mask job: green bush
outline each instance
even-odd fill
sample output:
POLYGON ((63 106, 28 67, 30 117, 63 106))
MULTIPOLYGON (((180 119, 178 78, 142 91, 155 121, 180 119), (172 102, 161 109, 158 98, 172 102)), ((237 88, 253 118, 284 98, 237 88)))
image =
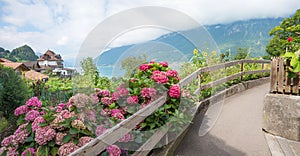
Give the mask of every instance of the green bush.
POLYGON ((15 73, 13 69, 5 67, 2 65, 0 65, 0 107, 4 117, 9 119, 10 114, 13 114, 14 109, 21 105, 25 103, 25 102, 29 96, 28 93, 28 89, 25 83, 18 74, 15 73))

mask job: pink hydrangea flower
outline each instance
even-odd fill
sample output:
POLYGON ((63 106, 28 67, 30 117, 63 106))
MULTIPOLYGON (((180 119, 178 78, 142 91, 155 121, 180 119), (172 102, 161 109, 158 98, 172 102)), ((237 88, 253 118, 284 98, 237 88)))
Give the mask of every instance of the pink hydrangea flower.
POLYGON ((117 88, 119 96, 122 97, 127 96, 129 93, 127 89, 122 87, 118 87, 120 88, 117 88))
POLYGON ((120 156, 121 154, 121 150, 118 146, 114 145, 109 145, 106 149, 109 155, 110 156, 120 156))
POLYGON ((26 105, 22 105, 24 106, 17 107, 14 112, 15 116, 20 116, 18 115, 26 114, 29 110, 27 106, 26 105))
POLYGON ((96 122, 97 118, 96 120, 96 112, 93 110, 87 110, 86 112, 86 116, 87 120, 94 122, 96 122))
POLYGON ((29 99, 26 103, 26 104, 29 108, 31 106, 40 108, 42 106, 42 102, 36 97, 33 97, 29 99))
POLYGON ((39 124, 47 121, 41 116, 40 116, 36 118, 35 118, 32 124, 32 130, 33 132, 37 129, 39 128, 39 124))
POLYGON ((78 141, 78 142, 77 146, 81 147, 93 140, 93 138, 91 137, 86 137, 88 136, 84 137, 81 137, 78 141))
POLYGON ((166 72, 161 72, 157 70, 155 72, 154 70, 151 77, 155 82, 163 84, 167 83, 169 81, 167 76, 166 72))
POLYGON ((98 125, 95 132, 96 136, 99 136, 103 134, 107 129, 106 128, 105 129, 103 125, 99 125, 99 127, 98 125))
POLYGON ((35 135, 35 141, 40 145, 44 145, 49 141, 50 141, 54 138, 56 137, 56 133, 54 129, 53 130, 50 126, 46 126, 44 127, 40 127, 36 130, 35 135))
POLYGON ((152 67, 148 64, 142 64, 139 66, 139 70, 144 71, 145 71, 151 68, 152 67))
POLYGON ((111 115, 114 116, 116 115, 114 114, 121 113, 121 110, 117 109, 112 109, 111 111, 111 115))
POLYGON ((178 76, 178 72, 175 70, 169 70, 166 72, 167 76, 172 77, 177 77, 178 76))
POLYGON ((11 135, 7 137, 2 140, 1 145, 1 146, 6 147, 12 144, 14 137, 14 135, 11 135))
POLYGON ((1 147, 0 150, 0 155, 2 155, 6 149, 6 147, 1 147))
POLYGON ((110 91, 108 90, 100 90, 97 94, 98 96, 105 97, 110 97, 110 91))
POLYGON ((117 92, 114 92, 112 95, 112 100, 114 101, 119 100, 120 96, 121 95, 117 92))
POLYGON ((68 142, 70 143, 67 143, 61 146, 60 147, 58 151, 58 155, 61 156, 67 156, 79 148, 79 147, 74 144, 73 142, 68 142))
POLYGON ((137 104, 139 101, 138 96, 129 96, 127 99, 127 103, 130 104, 137 104))
POLYGON ((101 102, 105 105, 111 105, 113 102, 112 98, 108 97, 103 97, 102 99, 101 97, 101 102))
POLYGON ((168 62, 160 62, 159 64, 163 66, 164 67, 168 67, 168 62))
POLYGON ((180 96, 180 86, 177 84, 173 85, 170 87, 169 93, 169 96, 173 98, 179 98, 180 96))
POLYGON ((57 105, 59 106, 63 109, 67 108, 64 106, 67 106, 63 103, 61 103, 57 105))
POLYGON ((288 37, 287 41, 290 42, 294 39, 292 37, 288 37))
POLYGON ((19 156, 19 152, 18 152, 16 147, 9 147, 7 153, 7 155, 5 156, 19 156))
POLYGON ((126 134, 121 138, 120 137, 119 142, 129 142, 131 139, 131 135, 128 133, 126 134))
POLYGON ((55 112, 58 113, 62 111, 63 109, 64 108, 60 106, 56 106, 55 112))
POLYGON ((150 98, 154 96, 155 96, 157 91, 153 88, 143 88, 142 91, 142 97, 146 98, 150 98))
POLYGON ((19 143, 23 144, 27 138, 30 134, 30 133, 26 128, 26 126, 29 124, 27 123, 25 124, 20 125, 18 129, 15 131, 14 136, 14 142, 15 144, 19 143))
POLYGON ((55 129, 61 130, 65 129, 64 128, 60 123, 64 121, 65 121, 65 117, 64 119, 61 115, 57 114, 53 116, 57 116, 56 117, 50 124, 51 127, 55 129))
POLYGON ((117 109, 113 109, 112 111, 111 109, 111 116, 116 118, 117 119, 124 120, 125 119, 124 115, 123 115, 121 110, 117 109))
POLYGON ((32 121, 39 116, 40 116, 40 113, 38 111, 34 110, 31 110, 26 114, 25 119, 27 121, 32 121))
POLYGON ((67 135, 68 134, 64 133, 58 132, 56 135, 55 139, 55 143, 58 145, 62 145, 63 144, 62 141, 63 137, 67 135))
POLYGON ((33 148, 29 148, 25 150, 24 150, 21 155, 22 156, 30 155, 33 156, 35 152, 35 149, 33 148))
POLYGON ((110 109, 106 108, 105 108, 101 110, 101 115, 105 116, 109 116, 111 113, 110 109))

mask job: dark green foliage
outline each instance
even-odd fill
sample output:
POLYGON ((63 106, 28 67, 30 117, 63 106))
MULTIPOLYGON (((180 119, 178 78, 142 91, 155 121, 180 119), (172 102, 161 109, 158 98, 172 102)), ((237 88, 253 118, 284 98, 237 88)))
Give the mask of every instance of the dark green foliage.
POLYGON ((5 118, 9 118, 9 116, 13 115, 14 111, 15 108, 25 103, 28 97, 28 89, 26 85, 19 75, 16 74, 13 69, 5 67, 2 65, 0 65, 0 105, 1 111, 2 111, 5 118))
POLYGON ((8 51, 10 50, 5 50, 4 48, 0 47, 0 57, 5 58, 14 62, 19 61, 34 61, 38 58, 35 53, 32 49, 32 48, 27 45, 23 45, 25 46, 22 46, 12 50, 12 52, 8 51))
POLYGON ((233 57, 233 60, 237 60, 246 59, 248 56, 248 52, 247 54, 248 49, 247 48, 243 48, 239 47, 238 49, 237 47, 237 52, 236 53, 233 57))
POLYGON ((290 52, 294 52, 298 50, 299 48, 299 44, 298 46, 293 44, 294 43, 299 43, 300 41, 300 34, 299 36, 300 30, 300 9, 298 9, 294 15, 292 17, 284 19, 279 26, 274 27, 269 33, 272 38, 266 48, 267 53, 272 56, 280 56, 280 55, 285 53, 287 49, 290 52), (292 39, 292 43, 287 40, 290 36, 292 39))

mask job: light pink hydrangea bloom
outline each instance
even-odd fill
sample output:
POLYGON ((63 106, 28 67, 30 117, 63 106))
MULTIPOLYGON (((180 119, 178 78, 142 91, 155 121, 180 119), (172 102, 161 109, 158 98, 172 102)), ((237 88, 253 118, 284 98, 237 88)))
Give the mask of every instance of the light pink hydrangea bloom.
POLYGON ((114 145, 109 145, 106 149, 109 155, 110 156, 120 156, 121 154, 121 150, 118 146, 114 145))
POLYGON ((92 140, 94 139, 91 137, 84 136, 86 137, 81 137, 78 142, 77 146, 81 147, 88 143, 92 140))
POLYGON ((38 111, 34 110, 31 110, 26 114, 25 119, 27 121, 34 121, 34 119, 40 116, 40 113, 38 111))
POLYGON ((26 103, 27 106, 30 107, 31 107, 31 106, 40 108, 42 106, 42 102, 36 97, 33 97, 29 99, 26 103))
POLYGON ((58 154, 60 156, 67 156, 79 148, 79 147, 74 144, 73 142, 68 142, 70 143, 67 143, 59 147, 58 154))
POLYGON ((40 127, 36 130, 35 135, 35 141, 40 145, 44 145, 49 141, 50 141, 56 137, 56 133, 54 129, 53 130, 50 126, 46 126, 44 127, 40 127))
POLYGON ((24 114, 26 114, 29 110, 27 106, 26 105, 22 105, 24 106, 17 107, 14 112, 14 115, 17 116, 24 114))

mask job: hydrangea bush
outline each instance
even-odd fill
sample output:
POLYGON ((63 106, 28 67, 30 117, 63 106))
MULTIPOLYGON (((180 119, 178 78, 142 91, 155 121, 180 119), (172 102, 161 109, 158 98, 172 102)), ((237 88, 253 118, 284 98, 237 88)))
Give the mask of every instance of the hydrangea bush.
MULTIPOLYGON (((158 110, 136 126, 135 131, 146 131, 158 128, 166 124, 169 120, 171 116, 177 116, 181 119, 184 117, 177 110, 181 101, 182 97, 186 99, 185 102, 190 104, 190 94, 186 90, 181 93, 180 86, 177 84, 180 79, 176 70, 173 70, 169 67, 167 62, 151 62, 140 65, 131 79, 118 86, 114 92, 97 88, 92 95, 81 94, 77 94, 69 99, 68 103, 61 103, 54 107, 50 106, 43 106, 42 102, 36 97, 33 97, 27 101, 25 105, 16 108, 14 114, 19 117, 18 123, 19 127, 13 135, 7 137, 1 142, 0 155, 53 155, 65 156, 86 144, 94 138, 102 134, 112 127, 133 114, 137 111, 145 107, 161 96, 167 93, 168 99, 166 103, 158 110)), ((104 155, 117 156, 129 154, 127 150, 123 150, 116 144, 107 147, 106 151, 101 154, 104 155)), ((136 137, 131 132, 119 139, 118 143, 136 142, 136 137)), ((174 124, 172 130, 179 126, 174 124)))

